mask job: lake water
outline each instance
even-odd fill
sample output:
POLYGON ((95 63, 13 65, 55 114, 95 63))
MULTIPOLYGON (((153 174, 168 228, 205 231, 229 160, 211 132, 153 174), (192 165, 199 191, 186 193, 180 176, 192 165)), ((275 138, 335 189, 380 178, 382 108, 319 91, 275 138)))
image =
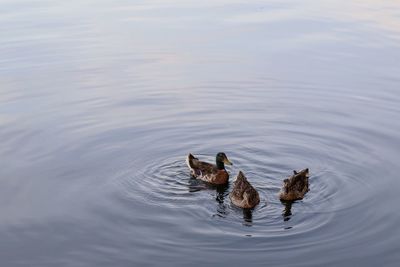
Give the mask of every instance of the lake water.
POLYGON ((398 266, 400 259, 400 214, 398 210, 400 183, 400 2, 395 0, 297 1, 250 1, 239 0, 187 1, 179 0, 119 1, 0 0, 0 265, 5 267, 24 266, 381 266, 398 266), (224 151, 235 165, 227 168, 231 176, 229 185, 217 189, 190 178, 184 157, 190 152, 205 160, 213 161, 218 151, 224 151), (278 192, 284 180, 294 169, 310 168, 310 190, 304 199, 289 206, 279 202, 278 192), (260 194, 261 202, 252 212, 233 207, 228 197, 234 178, 241 169, 260 194))

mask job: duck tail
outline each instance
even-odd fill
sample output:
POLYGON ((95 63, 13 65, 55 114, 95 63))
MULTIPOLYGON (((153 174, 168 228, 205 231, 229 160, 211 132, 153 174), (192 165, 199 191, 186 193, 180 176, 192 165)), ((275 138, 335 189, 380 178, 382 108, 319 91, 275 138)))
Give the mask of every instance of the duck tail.
POLYGON ((186 163, 189 168, 192 169, 194 168, 193 160, 196 159, 190 152, 186 159, 186 163))
POLYGON ((237 176, 238 177, 241 179, 243 179, 247 180, 246 177, 242 171, 240 170, 237 176))

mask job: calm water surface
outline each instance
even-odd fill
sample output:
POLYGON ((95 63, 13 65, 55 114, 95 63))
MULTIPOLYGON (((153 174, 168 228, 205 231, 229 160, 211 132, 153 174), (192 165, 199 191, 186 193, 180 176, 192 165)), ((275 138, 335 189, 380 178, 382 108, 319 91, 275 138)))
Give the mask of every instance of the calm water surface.
POLYGON ((27 266, 244 266, 398 266, 400 260, 399 166, 400 135, 400 2, 395 0, 299 1, 185 1, 181 0, 163 1, 100 1, 0 0, 0 266, 27 266), (229 169, 232 178, 225 188, 213 188, 190 178, 184 159, 189 151, 211 162, 218 151, 224 151, 235 165, 229 169), (282 181, 293 169, 311 169, 310 191, 303 200, 286 206, 276 197, 282 181), (242 169, 260 193, 261 203, 251 212, 232 207, 228 197, 234 176, 242 169))

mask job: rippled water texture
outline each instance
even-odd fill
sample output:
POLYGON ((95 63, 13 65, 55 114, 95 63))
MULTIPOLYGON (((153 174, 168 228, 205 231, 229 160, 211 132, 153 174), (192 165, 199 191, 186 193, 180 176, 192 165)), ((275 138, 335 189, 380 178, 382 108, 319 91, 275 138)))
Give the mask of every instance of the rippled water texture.
POLYGON ((0 9, 0 265, 8 267, 21 266, 381 266, 398 266, 400 261, 399 164, 400 136, 400 1, 316 1, 245 1, 241 0, 187 1, 93 1, 48 1, 2 0, 0 9), (215 187, 191 178, 184 157, 190 152, 204 160, 213 161, 218 151, 224 151, 235 165, 227 168, 232 178, 225 187, 215 187), (310 190, 302 201, 282 204, 277 197, 283 180, 296 169, 310 168, 310 190), (242 210, 233 206, 228 197, 239 169, 243 171, 260 194, 261 202, 254 210, 242 210))

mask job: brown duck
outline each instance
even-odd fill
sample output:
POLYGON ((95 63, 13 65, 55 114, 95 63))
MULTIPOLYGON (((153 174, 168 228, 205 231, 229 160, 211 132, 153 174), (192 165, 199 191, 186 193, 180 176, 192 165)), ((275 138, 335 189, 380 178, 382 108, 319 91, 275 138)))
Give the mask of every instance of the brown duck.
POLYGON ((283 186, 279 194, 280 199, 284 201, 290 201, 299 200, 303 198, 305 194, 309 191, 309 170, 308 168, 297 172, 298 171, 293 171, 293 175, 288 178, 284 180, 283 186))
POLYGON ((234 187, 232 191, 229 196, 231 200, 234 205, 243 208, 254 208, 260 201, 259 195, 258 193, 253 186, 249 183, 247 179, 242 172, 243 171, 239 171, 239 174, 238 174, 234 183, 234 187))
POLYGON ((228 183, 229 175, 225 168, 225 164, 232 165, 225 154, 221 152, 216 155, 216 165, 209 163, 201 161, 197 158, 196 158, 191 154, 187 155, 186 162, 189 168, 190 168, 191 174, 194 178, 202 180, 209 183, 218 185, 228 183))

